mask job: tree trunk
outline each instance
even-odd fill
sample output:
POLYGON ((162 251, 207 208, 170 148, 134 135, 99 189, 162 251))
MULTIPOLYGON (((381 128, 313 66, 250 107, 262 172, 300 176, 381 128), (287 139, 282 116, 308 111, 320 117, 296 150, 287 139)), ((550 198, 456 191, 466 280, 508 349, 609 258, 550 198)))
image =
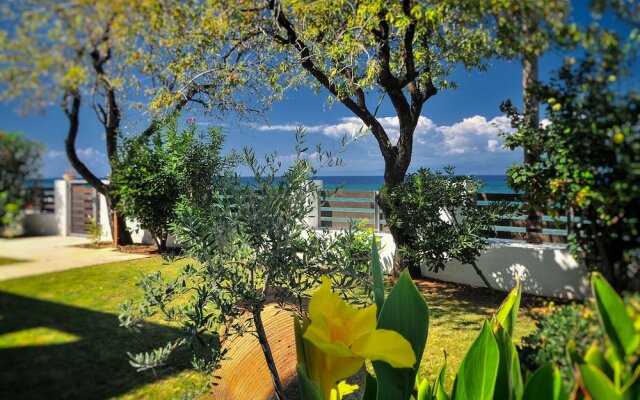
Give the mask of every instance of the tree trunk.
POLYGON ((280 379, 265 331, 261 316, 262 307, 254 307, 253 312, 253 318, 259 342, 263 351, 270 374, 274 388, 274 391, 278 400, 286 400, 284 388, 280 379))
MULTIPOLYGON (((421 278, 421 267, 413 260, 402 257, 399 248, 405 245, 410 245, 410 240, 406 233, 405 229, 389 225, 389 229, 394 241, 396 248, 393 263, 393 277, 398 278, 404 269, 408 269, 412 278, 421 278)), ((384 186, 385 190, 389 193, 397 186, 403 182, 407 168, 397 168, 395 162, 390 162, 385 159, 385 165, 384 186)), ((391 206, 385 202, 384 196, 380 196, 378 202, 381 209, 385 215, 390 215, 391 211, 391 206)))
MULTIPOLYGON (((538 80, 538 57, 533 55, 523 57, 522 66, 523 112, 529 126, 533 129, 539 128, 539 109, 537 101, 531 96, 530 91, 534 85, 538 80)), ((527 205, 527 229, 526 238, 529 243, 541 243, 542 226, 541 222, 542 218, 538 205, 532 204, 527 197, 527 193, 525 193, 525 201, 527 205)), ((540 155, 535 151, 524 147, 524 164, 535 164, 541 161, 540 155)))

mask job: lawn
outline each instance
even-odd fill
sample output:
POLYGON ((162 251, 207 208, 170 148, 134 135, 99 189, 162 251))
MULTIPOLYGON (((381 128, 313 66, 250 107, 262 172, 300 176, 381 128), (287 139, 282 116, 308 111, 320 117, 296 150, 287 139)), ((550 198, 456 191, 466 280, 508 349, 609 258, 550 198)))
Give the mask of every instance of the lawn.
POLYGON ((0 266, 8 265, 17 263, 24 262, 24 260, 19 260, 7 258, 0 257, 0 266))
MULTIPOLYGON (((176 329, 156 321, 141 334, 135 334, 118 327, 118 305, 128 298, 137 297, 138 291, 134 285, 142 274, 158 270, 171 275, 177 268, 163 264, 161 257, 152 258, 96 266, 10 281, 0 282, 0 358, 4 367, 0 371, 0 383, 4 397, 21 399, 62 398, 104 399, 108 398, 139 399, 173 399, 186 389, 206 382, 207 376, 189 370, 189 355, 185 352, 176 355, 174 362, 156 375, 136 373, 128 364, 126 352, 149 350, 165 343, 178 333, 176 329)), ((446 350, 449 365, 447 386, 451 388, 453 374, 480 329, 482 320, 494 312, 504 295, 492 293, 485 290, 423 281, 420 286, 429 304, 431 312, 429 338, 420 373, 433 379, 444 359, 443 350, 446 350)), ((525 300, 525 305, 518 322, 517 336, 528 333, 535 327, 525 300)))

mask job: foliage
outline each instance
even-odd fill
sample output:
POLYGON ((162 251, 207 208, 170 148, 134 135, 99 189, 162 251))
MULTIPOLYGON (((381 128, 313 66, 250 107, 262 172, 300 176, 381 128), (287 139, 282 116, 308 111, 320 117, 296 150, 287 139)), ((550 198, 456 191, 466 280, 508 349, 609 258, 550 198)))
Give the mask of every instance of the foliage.
POLYGON ((149 230, 161 250, 165 250, 170 224, 175 221, 176 208, 181 197, 187 197, 204 201, 208 201, 219 177, 225 175, 235 163, 235 155, 225 156, 221 155, 224 138, 218 129, 212 128, 205 132, 198 131, 195 122, 189 121, 183 129, 179 127, 177 115, 168 118, 156 134, 148 138, 136 136, 124 139, 122 143, 121 158, 116 169, 111 178, 114 184, 115 192, 121 200, 117 210, 126 216, 139 222, 141 228, 149 230))
MULTIPOLYGON (((176 279, 166 281, 160 273, 147 276, 140 284, 144 292, 143 301, 137 306, 131 302, 124 304, 121 322, 126 326, 135 327, 143 317, 160 313, 169 321, 179 324, 183 328, 185 344, 205 346, 206 359, 195 364, 214 370, 224 353, 219 344, 240 335, 253 334, 260 340, 268 366, 273 373, 276 392, 281 398, 283 389, 275 367, 261 317, 261 313, 268 302, 277 302, 300 306, 308 291, 318 283, 321 275, 328 275, 344 297, 359 297, 366 302, 366 276, 349 268, 340 248, 335 247, 330 235, 314 231, 304 220, 312 210, 310 202, 318 188, 308 179, 315 171, 302 144, 303 135, 298 134, 297 159, 284 171, 275 155, 266 156, 261 164, 251 149, 246 148, 242 155, 244 163, 252 173, 252 182, 243 183, 237 175, 228 176, 217 185, 210 202, 194 197, 185 197, 179 204, 173 232, 188 256, 195 260, 180 271, 176 279)), ((316 160, 322 165, 333 165, 337 161, 331 153, 318 149, 316 160)))
POLYGON ((507 135, 506 144, 512 149, 523 147, 542 155, 540 162, 527 164, 514 164, 508 171, 510 185, 515 189, 526 192, 530 203, 552 215, 560 215, 567 212, 572 216, 569 243, 574 256, 582 258, 590 269, 601 271, 617 289, 638 289, 640 282, 638 278, 640 254, 640 187, 637 183, 640 176, 640 94, 619 84, 634 66, 635 55, 640 39, 636 30, 632 30, 628 40, 624 42, 611 32, 596 30, 585 36, 586 53, 580 61, 568 57, 549 83, 538 85, 532 93, 536 101, 546 103, 546 117, 549 123, 538 127, 529 127, 524 117, 507 101, 501 108, 508 113, 517 132, 507 135))
MULTIPOLYGON (((375 138, 384 162, 384 186, 390 190, 403 180, 411 161, 415 129, 419 122, 424 104, 440 91, 457 87, 451 74, 458 68, 484 71, 491 57, 519 57, 524 43, 527 51, 537 50, 546 34, 536 35, 536 40, 520 41, 503 39, 521 36, 521 31, 511 23, 515 18, 499 17, 515 8, 526 21, 529 15, 536 15, 529 24, 540 28, 538 32, 546 32, 546 19, 558 19, 567 4, 567 0, 549 2, 535 1, 523 10, 520 1, 448 1, 430 2, 408 0, 403 2, 338 0, 313 2, 296 0, 273 1, 256 4, 253 0, 209 1, 205 7, 219 17, 215 19, 234 26, 227 38, 231 46, 239 45, 251 48, 255 54, 254 66, 246 71, 264 77, 264 82, 278 94, 289 88, 309 87, 318 93, 325 91, 328 104, 341 103, 361 121, 361 132, 370 132, 375 138), (376 114, 384 102, 391 105, 399 123, 397 139, 383 125, 376 114), (504 23, 508 35, 499 29, 504 23)), ((419 267, 405 264, 398 251, 394 269, 397 276, 404 267, 409 267, 414 276, 419 275, 419 267)), ((390 229, 397 246, 404 244, 404 231, 397 226, 390 229)), ((379 205, 386 214, 390 213, 389 206, 382 200, 379 205)))
POLYGON ((95 246, 99 245, 101 240, 102 234, 102 226, 93 216, 90 220, 88 229, 89 237, 91 245, 95 246))
POLYGON ((523 346, 520 350, 521 361, 524 368, 533 371, 547 364, 551 364, 558 367, 565 383, 569 386, 573 384, 572 366, 566 356, 566 348, 569 342, 573 340, 577 352, 581 354, 585 353, 593 342, 603 343, 603 333, 598 324, 598 320, 592 305, 588 303, 584 304, 574 303, 566 305, 557 305, 550 303, 547 311, 540 316, 537 322, 537 331, 522 339, 523 346))
MULTIPOLYGON (((626 307, 623 300, 599 273, 592 273, 592 287, 599 323, 607 339, 602 344, 592 343, 585 352, 578 351, 574 341, 569 342, 566 349, 575 383, 571 388, 563 384, 560 371, 548 362, 523 380, 518 354, 511 338, 514 333, 521 296, 521 282, 509 294, 491 320, 486 320, 478 337, 468 350, 458 370, 451 395, 444 390, 444 366, 432 386, 426 379, 416 380, 407 388, 403 373, 410 372, 415 379, 415 372, 411 369, 395 366, 393 362, 376 361, 386 369, 376 369, 376 377, 367 374, 363 399, 469 399, 551 399, 588 398, 596 400, 637 398, 640 390, 640 314, 637 309, 626 307)), ((306 333, 314 323, 314 314, 310 320, 295 324, 298 355, 298 372, 301 376, 303 399, 342 399, 337 380, 331 383, 338 389, 329 396, 317 389, 324 387, 323 382, 316 379, 317 371, 350 362, 348 352, 335 353, 335 346, 320 346, 306 333), (315 351, 338 358, 326 365, 315 351)), ((418 308, 422 318, 416 325, 416 316, 399 311, 394 307, 389 319, 390 325, 382 324, 382 328, 390 328, 410 341, 415 350, 415 343, 426 343, 429 310, 406 271, 387 299, 379 298, 382 287, 375 288, 376 304, 381 300, 384 304, 378 319, 377 330, 381 327, 384 312, 394 293, 405 301, 424 303, 423 307, 407 307, 407 302, 401 306, 402 311, 418 308)), ((345 323, 351 328, 344 333, 354 335, 363 328, 346 313, 333 313, 331 323, 322 320, 320 324, 325 330, 345 323)), ((373 358, 390 350, 381 344, 377 351, 369 354, 373 358)), ((371 267, 380 270, 380 264, 373 258, 371 267)), ((342 343, 353 341, 358 337, 341 338, 342 343)), ((374 286, 381 286, 381 280, 374 279, 374 286)), ((378 256, 374 243, 372 257, 378 256)), ((390 340, 390 348, 397 345, 390 340)))
POLYGON ((479 208, 476 203, 476 193, 482 183, 470 176, 456 175, 453 167, 446 167, 443 172, 421 168, 416 173, 408 174, 403 183, 391 191, 383 191, 382 194, 391 208, 391 213, 385 217, 389 225, 401 228, 406 232, 407 240, 399 249, 405 257, 418 265, 423 264, 432 271, 437 272, 445 267, 446 262, 450 259, 455 259, 464 264, 474 264, 482 249, 486 248, 486 232, 493 230, 492 225, 509 213, 509 206, 502 203, 493 203, 479 208))
POLYGON ((0 132, 0 228, 13 222, 17 219, 26 200, 26 181, 37 177, 41 164, 44 148, 42 144, 31 140, 19 133, 0 132))
POLYGON ((370 253, 373 239, 379 247, 381 242, 379 237, 374 234, 374 228, 367 227, 368 223, 366 219, 355 224, 351 224, 349 228, 336 234, 334 246, 342 250, 343 259, 350 264, 349 268, 356 270, 366 274, 369 270, 370 266, 370 253))

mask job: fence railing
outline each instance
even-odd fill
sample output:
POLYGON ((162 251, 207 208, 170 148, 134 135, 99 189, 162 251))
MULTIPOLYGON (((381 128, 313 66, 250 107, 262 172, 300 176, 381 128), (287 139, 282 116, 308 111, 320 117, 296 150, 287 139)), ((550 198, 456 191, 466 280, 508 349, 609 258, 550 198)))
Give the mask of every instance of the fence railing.
POLYGON ((55 192, 53 188, 41 188, 35 187, 27 189, 27 198, 28 200, 25 209, 35 213, 46 214, 51 214, 55 213, 55 192))
MULTIPOLYGON (((376 200, 379 192, 355 191, 322 191, 320 199, 320 227, 333 229, 346 228, 351 224, 362 223, 367 227, 379 232, 388 232, 388 227, 376 200)), ((487 233, 487 237, 516 240, 528 240, 527 228, 531 228, 531 224, 524 212, 500 220, 493 227, 495 232, 487 233)), ((543 214, 536 223, 536 239, 543 242, 558 243, 565 243, 569 225, 566 216, 561 216, 554 218, 543 214)), ((502 201, 509 202, 515 205, 523 204, 522 195, 516 194, 488 193, 477 193, 477 207, 485 206, 491 202, 502 201)))

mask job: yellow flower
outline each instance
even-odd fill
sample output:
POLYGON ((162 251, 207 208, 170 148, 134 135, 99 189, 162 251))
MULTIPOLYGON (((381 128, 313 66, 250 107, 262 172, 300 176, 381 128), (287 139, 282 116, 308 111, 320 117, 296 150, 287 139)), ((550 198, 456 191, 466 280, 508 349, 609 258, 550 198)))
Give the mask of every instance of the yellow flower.
POLYGON ((416 357, 410 343, 397 332, 383 329, 376 329, 376 304, 359 309, 348 304, 337 294, 331 291, 331 282, 327 277, 323 277, 321 286, 311 299, 309 305, 310 322, 302 337, 308 342, 307 351, 309 378, 319 384, 325 399, 340 398, 344 393, 339 386, 340 381, 357 373, 364 363, 365 359, 385 361, 395 368, 412 368, 416 362, 416 357))
POLYGON ((562 109, 562 105, 560 103, 556 103, 552 106, 552 110, 554 111, 558 111, 562 109))

